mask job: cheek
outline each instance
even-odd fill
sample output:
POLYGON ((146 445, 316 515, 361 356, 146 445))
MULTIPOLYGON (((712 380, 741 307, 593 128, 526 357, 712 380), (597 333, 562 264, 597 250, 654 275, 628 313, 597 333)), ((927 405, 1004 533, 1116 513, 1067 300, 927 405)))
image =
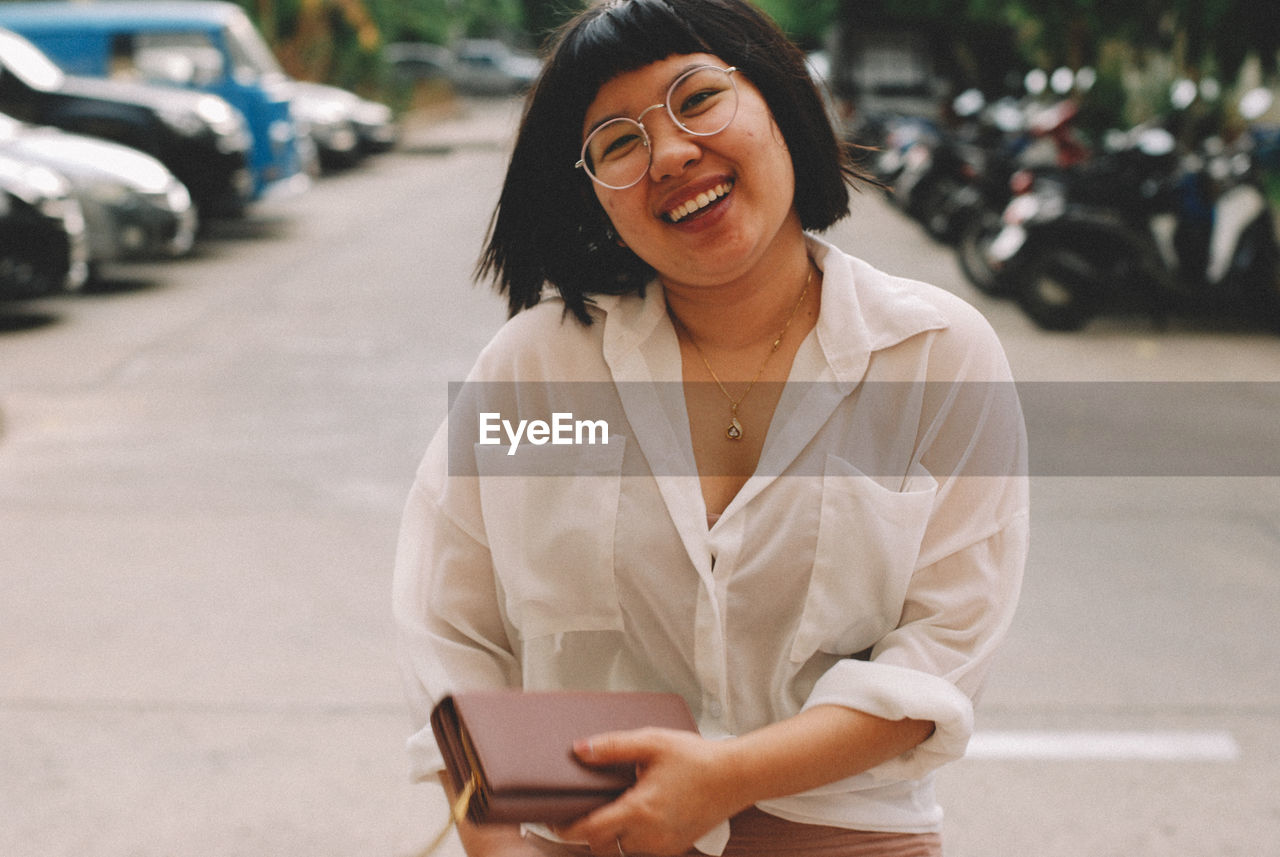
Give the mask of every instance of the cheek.
POLYGON ((641 203, 628 198, 625 192, 615 192, 604 195, 597 195, 602 209, 605 216, 621 234, 624 230, 634 229, 640 217, 638 213, 641 203))
POLYGON ((611 226, 616 230, 619 217, 619 208, 618 201, 615 194, 607 193, 602 193, 597 190, 594 195, 598 205, 600 213, 606 224, 611 226))

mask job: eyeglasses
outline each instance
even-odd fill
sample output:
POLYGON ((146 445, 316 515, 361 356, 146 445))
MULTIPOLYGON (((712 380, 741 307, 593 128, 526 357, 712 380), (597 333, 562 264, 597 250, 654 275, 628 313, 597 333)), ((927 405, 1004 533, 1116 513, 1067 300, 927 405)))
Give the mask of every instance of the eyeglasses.
POLYGON ((638 184, 649 170, 652 160, 650 138, 641 120, 653 110, 663 107, 678 128, 691 135, 705 137, 721 132, 733 121, 738 105, 738 95, 733 76, 736 67, 698 66, 684 73, 672 83, 663 102, 649 106, 635 118, 614 118, 600 125, 588 135, 583 145, 580 159, 574 166, 582 169, 598 184, 611 189, 624 189, 638 184))

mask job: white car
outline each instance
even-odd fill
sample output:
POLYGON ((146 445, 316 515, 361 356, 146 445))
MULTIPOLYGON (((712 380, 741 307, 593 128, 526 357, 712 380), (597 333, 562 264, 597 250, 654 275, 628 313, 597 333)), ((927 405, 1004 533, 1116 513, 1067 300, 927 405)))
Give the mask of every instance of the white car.
POLYGON ((9 157, 52 169, 69 182, 72 196, 78 200, 83 214, 90 267, 113 261, 178 256, 187 253, 193 246, 197 225, 197 213, 187 188, 157 159, 127 146, 48 127, 29 125, 0 113, 0 152, 9 157))

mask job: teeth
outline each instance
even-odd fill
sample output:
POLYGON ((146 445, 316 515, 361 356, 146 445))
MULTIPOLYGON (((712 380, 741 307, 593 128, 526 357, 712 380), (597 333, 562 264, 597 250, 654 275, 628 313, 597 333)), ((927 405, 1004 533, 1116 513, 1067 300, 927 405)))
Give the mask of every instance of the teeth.
POLYGON ((694 198, 668 212, 667 217, 671 222, 676 223, 728 194, 732 186, 732 182, 725 182, 709 190, 701 193, 694 198))

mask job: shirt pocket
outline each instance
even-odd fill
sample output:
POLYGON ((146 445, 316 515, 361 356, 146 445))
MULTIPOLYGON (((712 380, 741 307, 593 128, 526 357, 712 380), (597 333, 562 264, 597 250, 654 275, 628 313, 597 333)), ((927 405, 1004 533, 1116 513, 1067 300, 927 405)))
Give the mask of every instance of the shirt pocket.
POLYGON ((505 447, 475 445, 483 519, 495 571, 508 620, 523 638, 574 631, 623 630, 614 572, 615 533, 621 485, 624 438, 612 437, 607 445, 571 448, 522 446, 510 457, 505 447))
POLYGON ((897 626, 937 491, 937 481, 923 470, 907 477, 900 492, 888 489, 843 459, 828 455, 823 476, 820 520, 811 579, 790 656, 793 663, 805 663, 817 650, 844 657, 867 650, 897 626))

